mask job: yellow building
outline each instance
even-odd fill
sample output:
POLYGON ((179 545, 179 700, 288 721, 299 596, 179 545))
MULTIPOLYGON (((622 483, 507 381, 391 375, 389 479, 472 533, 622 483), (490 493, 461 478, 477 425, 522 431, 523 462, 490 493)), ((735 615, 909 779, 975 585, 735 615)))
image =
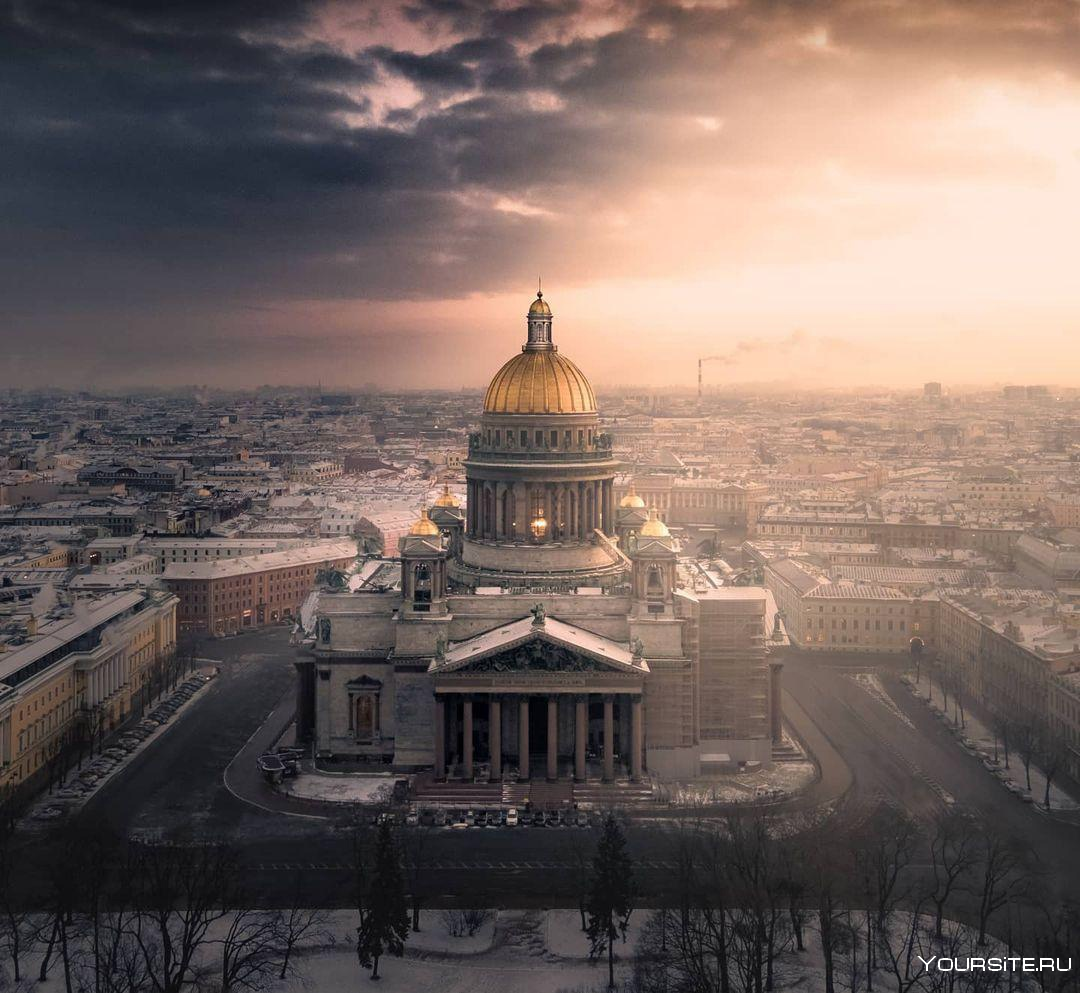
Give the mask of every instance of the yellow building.
POLYGON ((87 736, 90 728, 106 735, 143 707, 151 672, 175 654, 177 597, 160 590, 138 590, 110 594, 93 600, 77 601, 73 607, 55 608, 41 621, 30 614, 21 625, 10 626, 0 645, 0 788, 31 782, 40 774, 63 745, 87 736))
POLYGON ((917 637, 929 646, 935 641, 936 601, 933 597, 922 598, 879 584, 831 580, 808 565, 789 558, 766 565, 765 582, 783 613, 786 628, 793 643, 806 650, 901 653, 909 651, 911 639, 917 637))

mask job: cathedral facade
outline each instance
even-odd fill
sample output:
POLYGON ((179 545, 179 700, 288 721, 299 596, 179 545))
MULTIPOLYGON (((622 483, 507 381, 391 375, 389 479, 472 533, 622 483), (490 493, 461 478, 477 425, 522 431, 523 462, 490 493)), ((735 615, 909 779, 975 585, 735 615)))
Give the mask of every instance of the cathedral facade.
POLYGON ((400 588, 354 592, 322 592, 298 661, 298 731, 325 757, 369 758, 403 770, 432 769, 437 778, 601 779, 692 778, 721 762, 768 761, 778 729, 778 666, 767 658, 766 592, 748 589, 695 593, 679 588, 676 544, 663 520, 631 491, 616 502, 611 439, 601 429, 595 395, 587 377, 553 343, 551 307, 539 292, 528 310, 526 343, 495 374, 486 393, 479 428, 468 439, 466 507, 447 492, 423 513, 400 543, 400 588))

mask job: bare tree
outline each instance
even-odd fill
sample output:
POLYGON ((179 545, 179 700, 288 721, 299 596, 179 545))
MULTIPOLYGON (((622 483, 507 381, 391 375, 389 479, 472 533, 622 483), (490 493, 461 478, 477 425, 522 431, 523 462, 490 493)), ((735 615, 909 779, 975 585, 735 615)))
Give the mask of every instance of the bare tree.
POLYGON ((824 982, 824 993, 836 993, 836 953, 843 945, 843 909, 841 904, 840 889, 843 882, 851 876, 853 868, 850 840, 834 831, 819 830, 806 835, 801 842, 805 857, 810 885, 809 894, 815 911, 825 971, 824 982))
POLYGON ((130 871, 134 871, 133 900, 137 912, 133 935, 141 954, 150 984, 148 988, 156 993, 179 993, 193 979, 198 951, 207 942, 209 929, 228 914, 225 904, 235 885, 236 860, 231 850, 223 844, 157 845, 133 845, 130 871))
POLYGON ((1010 753, 1010 736, 1011 722, 1008 717, 995 710, 991 716, 991 727, 994 738, 994 760, 996 764, 999 760, 999 741, 1004 757, 1004 768, 1009 769, 1010 753))
POLYGON ((571 867, 571 885, 577 905, 582 933, 587 930, 587 902, 589 893, 594 843, 590 832, 573 831, 565 835, 561 847, 562 853, 571 867))
POLYGON ((942 938, 945 907, 953 896, 961 889, 975 862, 977 853, 977 835, 972 823, 967 817, 950 810, 938 815, 930 842, 931 873, 932 885, 928 895, 935 908, 935 936, 942 938))
POLYGON ((868 991, 873 987, 873 972, 877 967, 877 953, 881 944, 887 937, 894 909, 906 894, 906 887, 901 886, 901 879, 914 857, 918 844, 918 833, 916 823, 900 808, 884 804, 877 808, 856 836, 853 848, 855 861, 867 900, 865 923, 867 956, 866 971, 868 991))
POLYGON ((978 834, 977 847, 979 875, 978 886, 979 903, 978 946, 986 945, 989 925, 995 914, 1024 893, 1027 881, 1022 872, 1023 868, 1020 849, 1005 839, 992 825, 985 825, 978 834))
POLYGON ((411 905, 411 927, 413 932, 420 932, 420 913, 427 894, 429 878, 424 862, 424 856, 432 836, 432 827, 418 823, 414 825, 402 825, 399 835, 399 843, 403 859, 405 874, 411 905))
POLYGON ((1034 721, 1028 718, 1014 722, 1013 727, 1013 740, 1015 748, 1022 761, 1025 772, 1027 790, 1031 792, 1031 765, 1038 747, 1038 729, 1034 721))
POLYGON ((16 983, 22 980, 21 970, 22 956, 32 950, 35 933, 33 918, 15 893, 16 869, 19 859, 15 846, 16 817, 19 809, 16 792, 12 786, 7 785, 0 792, 0 943, 11 960, 13 977, 16 983))
POLYGON ((48 858, 45 864, 47 913, 42 917, 39 935, 45 941, 45 951, 40 964, 38 976, 39 982, 45 982, 57 952, 63 967, 66 993, 73 993, 72 928, 79 898, 79 883, 84 864, 82 858, 82 838, 70 822, 61 822, 53 832, 47 845, 48 858))
POLYGON ((773 989, 774 965, 778 942, 783 932, 782 922, 786 922, 785 880, 776 842, 770 834, 768 822, 757 810, 753 814, 729 817, 726 826, 731 843, 731 866, 736 889, 735 898, 741 909, 739 934, 745 938, 746 963, 755 993, 773 989))
POLYGON ((1048 724, 1044 724, 1037 735, 1035 744, 1038 764, 1045 777, 1044 806, 1046 810, 1051 810, 1051 784, 1061 770, 1068 756, 1068 742, 1048 724))
POLYGON ((282 915, 278 912, 237 908, 226 917, 227 926, 222 936, 216 943, 220 949, 219 966, 219 993, 233 993, 237 990, 258 991, 267 988, 278 973, 281 948, 282 915))
POLYGON ((282 912, 279 935, 281 964, 278 977, 282 981, 286 979, 291 968, 293 954, 302 943, 310 939, 316 939, 333 944, 333 935, 329 928, 329 916, 325 910, 306 908, 302 897, 302 877, 298 874, 294 879, 293 896, 288 909, 282 912))

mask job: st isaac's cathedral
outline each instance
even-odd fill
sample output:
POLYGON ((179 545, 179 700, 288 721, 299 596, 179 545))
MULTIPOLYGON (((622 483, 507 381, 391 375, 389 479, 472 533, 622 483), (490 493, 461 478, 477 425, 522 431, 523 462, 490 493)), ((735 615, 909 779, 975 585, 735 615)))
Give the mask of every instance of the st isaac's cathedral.
POLYGON ((400 583, 391 589, 319 593, 316 612, 299 657, 298 731, 325 757, 371 758, 402 770, 433 769, 436 778, 516 777, 631 779, 693 777, 723 764, 768 760, 779 732, 779 665, 767 658, 764 590, 744 588, 697 593, 678 588, 676 544, 666 525, 632 491, 616 504, 611 438, 601 430, 595 394, 585 374, 553 343, 551 307, 539 291, 527 314, 527 342, 494 374, 486 393, 478 431, 470 435, 466 462, 467 498, 464 510, 447 490, 400 541, 400 583))

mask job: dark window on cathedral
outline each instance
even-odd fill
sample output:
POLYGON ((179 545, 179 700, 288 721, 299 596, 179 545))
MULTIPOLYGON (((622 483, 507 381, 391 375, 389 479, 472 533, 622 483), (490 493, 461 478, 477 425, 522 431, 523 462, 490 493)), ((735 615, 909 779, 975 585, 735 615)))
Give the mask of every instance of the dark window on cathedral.
POLYGON ((578 444, 581 445, 584 443, 584 434, 583 430, 579 429, 578 432, 578 444))
POLYGON ((414 574, 414 586, 413 597, 414 609, 422 612, 429 610, 432 597, 431 584, 431 572, 429 566, 425 563, 421 563, 416 566, 414 574))
POLYGON ((527 445, 527 431, 523 429, 520 432, 520 443, 523 448, 527 445))
POLYGON ((496 429, 495 434, 495 443, 497 446, 501 444, 501 430, 496 429))
POLYGON ((543 445, 543 434, 542 430, 535 430, 535 443, 538 447, 543 445))
POLYGON ((558 434, 557 430, 551 430, 550 435, 550 444, 552 448, 557 447, 558 441, 558 434))
POLYGON ((564 447, 569 448, 572 442, 572 433, 569 429, 564 432, 564 447))

